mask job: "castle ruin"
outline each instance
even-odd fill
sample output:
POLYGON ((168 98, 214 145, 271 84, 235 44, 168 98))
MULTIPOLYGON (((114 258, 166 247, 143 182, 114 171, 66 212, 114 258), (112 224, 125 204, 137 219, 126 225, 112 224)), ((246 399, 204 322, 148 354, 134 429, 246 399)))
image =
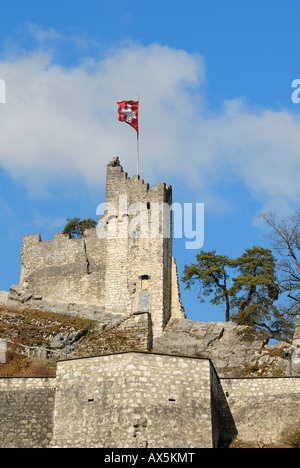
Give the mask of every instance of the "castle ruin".
POLYGON ((43 448, 205 448, 222 446, 222 441, 230 441, 237 437, 245 441, 259 441, 264 444, 279 443, 282 431, 290 424, 299 423, 300 375, 262 376, 255 378, 222 375, 224 361, 230 362, 235 354, 239 366, 262 353, 261 346, 255 350, 255 343, 249 342, 247 350, 240 347, 241 340, 233 323, 224 324, 218 323, 203 324, 186 319, 180 296, 176 264, 172 254, 172 187, 161 182, 152 188, 137 176, 129 178, 116 157, 107 166, 105 211, 97 228, 86 230, 82 238, 70 238, 62 233, 54 234, 54 240, 42 242, 40 235, 25 236, 22 247, 20 284, 11 288, 10 293, 0 292, 0 305, 25 310, 27 306, 57 311, 57 303, 61 312, 96 318, 99 322, 98 355, 87 355, 58 361, 56 377, 0 378, 0 447, 13 448, 35 447, 43 448), (154 235, 140 235, 142 229, 150 227, 153 212, 160 217, 154 235), (140 209, 143 217, 138 218, 132 206, 140 209), (207 350, 205 356, 200 355, 199 349, 207 350))
POLYGON ((106 214, 100 222, 108 235, 102 237, 97 230, 101 227, 86 230, 82 238, 73 238, 61 233, 54 234, 54 240, 42 242, 40 235, 25 236, 21 253, 21 270, 20 287, 32 296, 48 301, 94 305, 106 313, 129 315, 141 312, 150 312, 154 335, 160 335, 171 317, 185 317, 181 301, 175 260, 172 256, 172 188, 164 183, 158 183, 153 189, 136 175, 129 179, 116 156, 107 166, 106 193, 106 214), (149 230, 146 236, 140 236, 140 225, 136 221, 129 236, 128 227, 135 222, 129 207, 141 208, 145 208, 149 230), (150 230, 152 212, 160 217, 155 236, 150 230), (114 215, 110 214, 109 206, 114 208, 114 215), (155 212, 151 207, 163 208, 155 212), (113 227, 113 235, 108 234, 113 227), (165 225, 169 230, 163 231, 165 225))

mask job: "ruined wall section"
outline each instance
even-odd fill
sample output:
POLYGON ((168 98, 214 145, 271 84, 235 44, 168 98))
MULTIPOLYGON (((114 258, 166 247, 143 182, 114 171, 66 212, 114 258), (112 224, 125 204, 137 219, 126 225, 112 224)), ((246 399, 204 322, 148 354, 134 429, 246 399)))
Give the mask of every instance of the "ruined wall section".
POLYGON ((85 231, 84 237, 72 239, 62 233, 54 234, 54 240, 43 242, 38 234, 24 237, 21 255, 21 272, 20 285, 37 295, 41 295, 44 300, 71 303, 80 303, 93 304, 104 308, 105 254, 105 239, 99 239, 95 229, 85 231))
POLYGON ((161 333, 171 314, 172 237, 171 218, 170 211, 163 216, 161 211, 157 231, 153 232, 152 213, 154 217, 158 213, 152 210, 155 205, 172 204, 172 188, 163 183, 158 183, 156 187, 150 190, 149 185, 137 176, 133 176, 131 180, 120 164, 118 158, 114 158, 107 168, 106 203, 108 208, 110 203, 116 210, 116 216, 108 217, 110 223, 116 223, 117 235, 111 238, 107 238, 106 251, 106 311, 116 311, 128 314, 138 311, 151 312, 154 334, 161 333), (141 203, 147 209, 148 229, 148 237, 139 235, 141 227, 136 215, 131 215, 130 207, 136 203, 141 203), (170 227, 170 234, 168 238, 163 238, 163 223, 167 216, 170 227), (120 204, 120 196, 125 203, 125 206, 120 204), (124 215, 124 211, 130 214, 124 215), (132 234, 136 228, 135 235, 132 234), (147 300, 149 305, 147 310, 147 300), (141 306, 141 297, 143 298, 141 306))
POLYGON ((152 328, 151 317, 149 313, 138 312, 128 317, 124 318, 118 322, 104 327, 103 331, 98 335, 96 346, 97 352, 93 355, 133 351, 138 351, 149 352, 152 348, 152 328))
POLYGON ((174 257, 172 257, 172 269, 171 274, 172 278, 171 289, 171 318, 173 319, 177 318, 179 319, 186 318, 185 310, 183 305, 182 303, 179 283, 178 272, 176 261, 174 257))
POLYGON ((300 340, 300 314, 297 314, 296 319, 296 326, 294 336, 294 340, 300 340))

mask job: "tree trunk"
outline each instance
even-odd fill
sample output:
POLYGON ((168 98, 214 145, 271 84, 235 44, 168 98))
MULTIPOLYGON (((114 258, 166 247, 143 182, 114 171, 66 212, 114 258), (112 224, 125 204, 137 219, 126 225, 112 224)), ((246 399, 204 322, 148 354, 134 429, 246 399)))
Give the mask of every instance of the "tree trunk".
POLYGON ((227 293, 226 295, 226 322, 230 322, 230 303, 229 298, 227 293))

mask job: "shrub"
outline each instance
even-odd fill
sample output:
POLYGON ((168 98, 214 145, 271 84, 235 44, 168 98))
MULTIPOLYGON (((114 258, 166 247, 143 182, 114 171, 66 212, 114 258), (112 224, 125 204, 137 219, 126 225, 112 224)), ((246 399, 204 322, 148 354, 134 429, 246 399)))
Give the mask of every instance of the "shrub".
POLYGON ((294 425, 290 426, 284 431, 282 433, 282 441, 286 444, 292 448, 300 448, 300 421, 294 425))
POLYGON ((50 376, 54 376, 56 373, 56 364, 42 359, 30 358, 19 355, 13 351, 7 351, 6 356, 7 362, 4 364, 0 364, 0 377, 23 377, 50 376))

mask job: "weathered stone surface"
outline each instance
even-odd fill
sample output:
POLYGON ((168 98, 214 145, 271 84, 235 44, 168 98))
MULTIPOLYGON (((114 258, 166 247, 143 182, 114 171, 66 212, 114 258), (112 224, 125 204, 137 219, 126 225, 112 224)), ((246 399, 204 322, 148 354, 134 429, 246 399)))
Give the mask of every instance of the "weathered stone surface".
POLYGON ((0 291, 0 305, 1 305, 5 306, 7 303, 9 295, 9 292, 5 291, 0 291))
POLYGON ((139 301, 138 308, 137 310, 141 312, 149 312, 150 305, 149 304, 149 295, 148 290, 141 290, 139 294, 139 301))
POLYGON ((52 437, 53 431, 53 414, 56 379, 48 377, 49 378, 16 378, 12 379, 6 378, 0 378, 0 448, 45 448, 49 447, 52 437))
POLYGON ((295 340, 300 340, 300 314, 298 314, 296 318, 296 327, 294 337, 295 340))
MULTIPOLYGON (((300 411, 300 378, 290 377, 267 378, 229 379, 221 379, 222 390, 226 396, 227 409, 230 408, 231 415, 235 423, 238 438, 245 441, 254 442, 260 441, 263 444, 272 444, 280 443, 282 432, 292 425, 296 428, 299 421, 300 411)), ((224 438, 230 434, 230 431, 224 430, 224 438)))
POLYGON ((6 357, 7 347, 7 343, 5 339, 1 339, 0 337, 0 364, 5 363, 6 363, 6 357))
POLYGON ((126 353, 79 360, 61 362, 58 369, 54 418, 54 434, 52 444, 56 447, 101 447, 112 448, 116 447, 181 448, 212 447, 218 440, 218 428, 217 419, 212 420, 211 415, 216 409, 212 406, 216 403, 211 397, 212 392, 217 395, 217 378, 208 360, 140 353, 126 353))
MULTIPOLYGON (((153 337, 152 332, 151 315, 148 313, 136 313, 126 318, 122 317, 117 322, 116 320, 101 327, 99 331, 99 335, 94 339, 94 348, 90 349, 89 355, 115 353, 129 351, 150 351, 152 348, 153 337)), ((80 346, 76 354, 82 356, 87 355, 87 348, 80 350, 80 346)))
MULTIPOLYGON (((293 351, 292 346, 286 343, 281 343, 272 346, 266 345, 266 340, 264 336, 259 334, 248 337, 242 334, 244 327, 239 326, 231 322, 227 323, 213 322, 197 322, 185 319, 172 319, 167 326, 162 335, 154 338, 153 351, 158 352, 211 358, 220 376, 230 376, 235 377, 239 376, 278 375, 289 375, 290 371, 290 360, 284 356, 283 348, 288 348, 290 355, 293 351)), ((298 367, 293 364, 292 369, 292 375, 299 375, 298 367)))

